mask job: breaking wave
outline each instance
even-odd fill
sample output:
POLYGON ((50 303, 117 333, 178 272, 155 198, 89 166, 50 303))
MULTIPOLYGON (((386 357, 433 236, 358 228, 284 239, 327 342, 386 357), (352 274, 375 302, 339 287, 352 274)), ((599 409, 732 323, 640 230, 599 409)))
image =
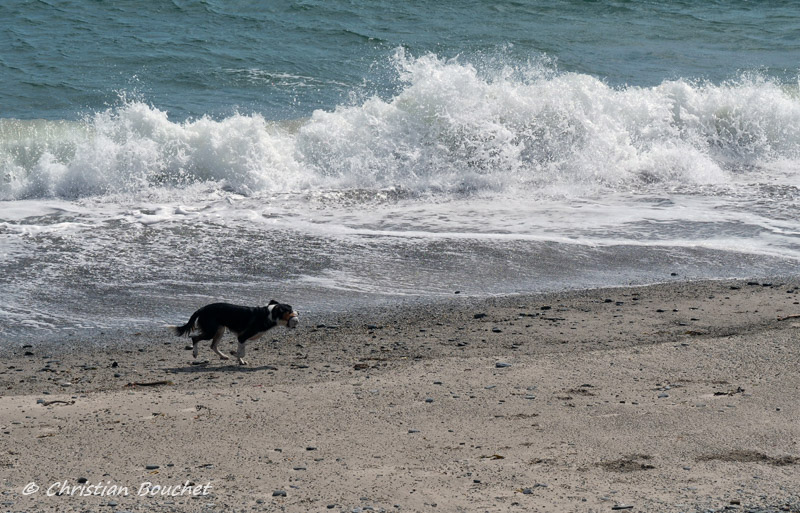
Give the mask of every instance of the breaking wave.
POLYGON ((309 119, 276 122, 255 114, 238 114, 222 119, 203 118, 174 123, 165 112, 142 101, 130 100, 79 121, 0 120, 0 199, 73 198, 110 194, 133 194, 154 189, 180 190, 199 181, 244 194, 329 190, 400 189, 416 195, 545 194, 572 191, 624 190, 645 185, 725 184, 742 174, 768 171, 771 163, 782 162, 781 169, 800 169, 800 95, 797 83, 784 83, 751 74, 720 84, 683 79, 664 82, 654 87, 613 87, 590 75, 561 72, 545 62, 476 66, 461 59, 446 60, 431 54, 413 58, 398 50, 393 59, 398 79, 396 93, 388 97, 375 96, 327 111, 316 111, 309 119))

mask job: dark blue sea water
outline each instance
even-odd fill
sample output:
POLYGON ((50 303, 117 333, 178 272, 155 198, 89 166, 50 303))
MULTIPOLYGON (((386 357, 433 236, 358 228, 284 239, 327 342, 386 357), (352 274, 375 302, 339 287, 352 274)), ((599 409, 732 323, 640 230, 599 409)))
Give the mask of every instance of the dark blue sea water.
POLYGON ((708 1, 377 2, 132 1, 10 0, 0 3, 0 337, 51 336, 67 331, 153 326, 178 320, 210 299, 258 303, 277 296, 304 310, 341 310, 356 305, 445 297, 457 290, 475 296, 697 278, 793 274, 800 254, 800 8, 793 2, 708 1))

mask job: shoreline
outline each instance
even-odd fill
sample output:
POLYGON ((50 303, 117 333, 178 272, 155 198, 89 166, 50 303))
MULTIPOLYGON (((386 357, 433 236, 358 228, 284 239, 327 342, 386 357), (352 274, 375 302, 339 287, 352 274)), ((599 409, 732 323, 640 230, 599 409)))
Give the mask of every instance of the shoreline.
MULTIPOLYGON (((79 511, 104 506, 126 511, 196 511, 221 510, 354 511, 444 511, 607 511, 632 505, 631 511, 694 511, 753 508, 757 511, 800 511, 800 431, 799 320, 789 316, 800 314, 800 277, 748 285, 748 281, 716 280, 476 299, 455 297, 435 304, 372 308, 346 315, 303 315, 298 330, 275 330, 248 346, 249 367, 224 364, 204 345, 195 363, 184 339, 165 333, 139 333, 107 347, 82 347, 80 338, 67 346, 17 344, 3 349, 5 365, 0 370, 0 491, 8 511, 79 511), (46 496, 49 485, 66 482, 76 487, 96 485, 127 487, 128 496, 46 496), (142 496, 135 493, 146 481, 162 488, 211 484, 208 495, 142 496), (43 489, 28 496, 21 492, 29 481, 43 489)), ((227 334, 220 348, 234 348, 227 334)))

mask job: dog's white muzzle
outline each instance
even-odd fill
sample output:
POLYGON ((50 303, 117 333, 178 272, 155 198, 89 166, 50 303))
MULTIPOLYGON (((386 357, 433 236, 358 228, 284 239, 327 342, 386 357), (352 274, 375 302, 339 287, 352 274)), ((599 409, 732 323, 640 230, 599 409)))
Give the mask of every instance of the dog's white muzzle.
POLYGON ((299 323, 299 319, 296 312, 292 312, 291 316, 288 318, 287 323, 287 327, 290 328, 295 328, 297 327, 299 323))

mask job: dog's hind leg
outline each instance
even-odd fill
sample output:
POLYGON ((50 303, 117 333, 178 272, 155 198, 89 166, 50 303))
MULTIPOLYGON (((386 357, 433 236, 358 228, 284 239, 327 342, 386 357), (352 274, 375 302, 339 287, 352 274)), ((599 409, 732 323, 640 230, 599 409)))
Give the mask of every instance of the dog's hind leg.
POLYGON ((192 341, 193 357, 197 358, 199 350, 199 342, 204 340, 208 340, 214 337, 205 333, 207 332, 202 332, 198 335, 191 336, 192 341))
POLYGON ((245 342, 244 342, 239 341, 236 355, 238 360, 239 365, 246 365, 248 364, 246 360, 244 360, 245 354, 245 342))
POLYGON ((224 327, 220 326, 217 331, 212 340, 211 349, 224 360, 228 360, 230 358, 218 349, 218 344, 223 335, 225 331, 224 327))

